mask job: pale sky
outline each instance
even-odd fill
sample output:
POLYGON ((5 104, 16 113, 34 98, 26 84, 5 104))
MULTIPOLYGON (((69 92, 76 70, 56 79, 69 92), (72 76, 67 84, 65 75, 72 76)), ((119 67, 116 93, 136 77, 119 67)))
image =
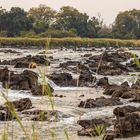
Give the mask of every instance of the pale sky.
POLYGON ((44 4, 51 7, 56 10, 59 10, 60 7, 70 5, 68 6, 72 6, 76 8, 81 12, 86 12, 90 17, 99 15, 97 14, 100 13, 101 13, 102 18, 103 18, 105 23, 110 24, 114 21, 117 14, 121 11, 123 11, 135 8, 136 9, 140 9, 140 0, 0 0, 0 6, 2 6, 4 8, 9 10, 11 7, 15 7, 17 6, 25 9, 26 10, 30 9, 32 7, 36 7, 40 4, 44 4))

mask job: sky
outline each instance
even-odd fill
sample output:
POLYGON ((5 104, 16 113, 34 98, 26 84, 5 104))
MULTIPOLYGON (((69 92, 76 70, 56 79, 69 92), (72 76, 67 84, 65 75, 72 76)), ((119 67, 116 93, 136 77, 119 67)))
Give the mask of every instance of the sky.
POLYGON ((140 0, 0 0, 0 6, 8 10, 12 7, 16 7, 16 6, 26 9, 24 10, 28 10, 32 7, 36 7, 40 4, 44 4, 51 7, 56 10, 59 10, 60 7, 65 6, 72 6, 76 8, 81 12, 83 12, 87 13, 90 17, 95 16, 96 16, 100 13, 102 18, 104 19, 104 23, 108 24, 106 25, 112 24, 115 19, 116 15, 121 11, 123 11, 133 9, 139 9, 140 11, 140 0))

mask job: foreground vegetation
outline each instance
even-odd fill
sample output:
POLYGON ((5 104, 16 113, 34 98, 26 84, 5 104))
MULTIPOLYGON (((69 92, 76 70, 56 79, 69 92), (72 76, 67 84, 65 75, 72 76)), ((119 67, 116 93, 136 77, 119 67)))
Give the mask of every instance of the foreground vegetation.
MULTIPOLYGON (((139 47, 140 45, 140 40, 129 40, 111 39, 96 39, 84 38, 80 38, 76 37, 78 38, 51 38, 51 46, 54 47, 86 47, 118 47, 139 47)), ((0 45, 3 46, 35 46, 40 46, 44 47, 48 38, 0 38, 0 45)))

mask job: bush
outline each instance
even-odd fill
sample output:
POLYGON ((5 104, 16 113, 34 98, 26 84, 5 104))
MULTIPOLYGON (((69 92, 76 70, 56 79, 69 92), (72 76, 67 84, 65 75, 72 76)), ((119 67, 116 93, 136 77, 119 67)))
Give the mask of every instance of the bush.
POLYGON ((56 31, 52 30, 48 30, 48 31, 40 34, 39 36, 42 37, 47 37, 58 38, 71 37, 76 37, 77 35, 71 31, 67 31, 55 30, 56 31))

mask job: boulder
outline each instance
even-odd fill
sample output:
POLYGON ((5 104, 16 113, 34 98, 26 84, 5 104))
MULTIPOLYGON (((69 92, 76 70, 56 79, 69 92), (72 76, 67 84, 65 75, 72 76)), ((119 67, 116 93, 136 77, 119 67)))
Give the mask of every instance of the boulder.
POLYGON ((97 83, 98 86, 102 86, 105 87, 109 85, 109 82, 107 77, 104 77, 100 79, 99 80, 97 83))
POLYGON ((129 137, 127 136, 131 137, 135 135, 139 135, 140 133, 140 111, 136 112, 129 113, 124 117, 119 117, 116 121, 114 126, 114 130, 116 134, 117 137, 129 137))
POLYGON ((113 112, 116 116, 117 117, 122 117, 127 116, 128 113, 137 112, 135 111, 140 111, 140 108, 138 108, 133 106, 127 105, 129 106, 119 107, 118 107, 113 110, 113 112))
POLYGON ((12 106, 13 104, 14 108, 16 108, 17 110, 18 111, 23 111, 23 110, 32 108, 32 103, 30 99, 28 98, 24 98, 22 99, 10 102, 6 102, 5 105, 8 106, 6 105, 12 106))
POLYGON ((79 105, 78 106, 78 107, 91 108, 102 107, 106 106, 110 106, 121 105, 122 103, 119 98, 109 98, 102 97, 98 98, 94 99, 96 100, 92 99, 88 99, 85 101, 81 101, 79 105))
POLYGON ((31 116, 31 120, 36 121, 60 121, 60 119, 67 118, 70 116, 68 115, 67 115, 61 112, 62 111, 54 110, 46 110, 48 111, 38 109, 35 109, 31 110, 22 111, 22 114, 29 116, 30 118, 31 116))
POLYGON ((79 120, 77 123, 82 126, 82 129, 78 131, 77 135, 78 134, 80 136, 92 136, 90 137, 94 136, 98 136, 101 135, 101 134, 105 132, 107 126, 109 126, 109 124, 105 121, 101 119, 93 119, 91 120, 79 120), (98 132, 97 127, 100 127, 101 129, 100 133, 102 133, 100 134, 98 132))
POLYGON ((8 108, 9 107, 1 106, 0 107, 0 121, 10 121, 14 118, 13 117, 11 113, 8 108))
POLYGON ((54 90, 53 89, 49 84, 47 85, 37 85, 33 87, 32 87, 31 91, 32 95, 39 96, 44 96, 48 95, 49 96, 54 96, 52 94, 54 90))

